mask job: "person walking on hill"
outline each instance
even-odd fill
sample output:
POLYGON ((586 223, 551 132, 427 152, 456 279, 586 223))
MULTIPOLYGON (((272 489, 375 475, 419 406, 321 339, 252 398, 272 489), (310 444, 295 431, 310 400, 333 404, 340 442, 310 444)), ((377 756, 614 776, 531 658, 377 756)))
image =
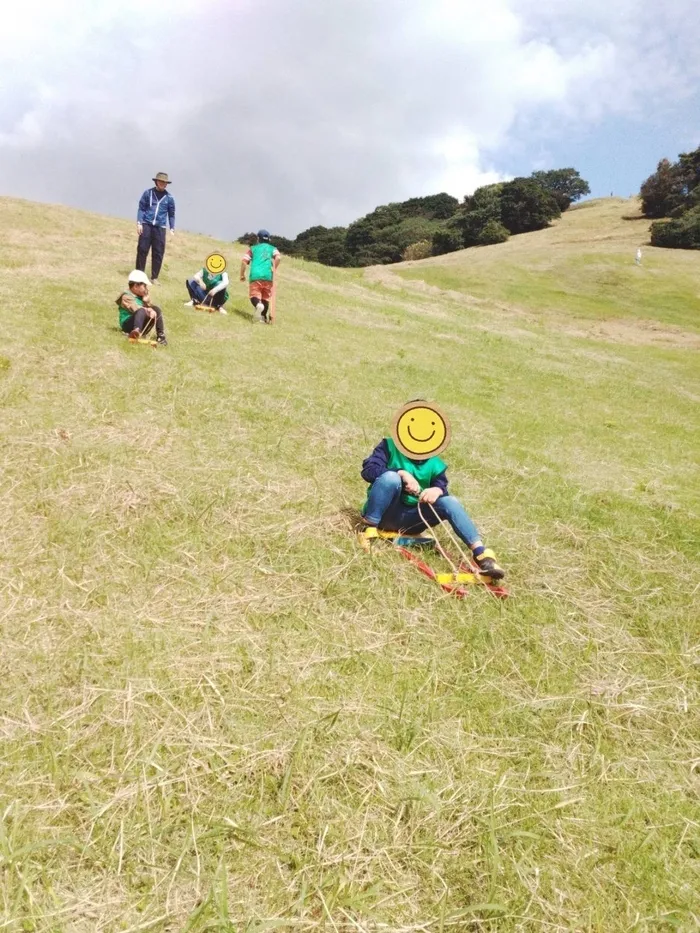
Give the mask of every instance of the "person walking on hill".
POLYGON ((137 340, 148 332, 155 323, 157 343, 166 347, 167 343, 165 334, 162 313, 159 307, 152 305, 149 293, 149 279, 142 270, 133 270, 130 274, 128 280, 128 291, 123 292, 116 301, 119 312, 119 327, 128 335, 131 340, 137 340))
POLYGON ((244 283, 246 275, 246 267, 249 266, 249 298, 257 313, 259 322, 271 324, 274 319, 274 304, 271 312, 270 306, 273 298, 274 276, 281 260, 280 252, 270 241, 270 234, 266 229, 260 229, 257 234, 257 242, 250 246, 242 258, 240 272, 240 280, 244 283))
POLYGON ((157 284, 164 256, 166 243, 166 230, 169 224, 171 235, 174 235, 175 219, 175 201, 166 189, 171 182, 166 173, 159 172, 153 179, 155 186, 146 190, 140 198, 137 215, 137 231, 139 236, 137 249, 136 268, 144 273, 149 250, 151 250, 151 278, 153 284, 157 284))

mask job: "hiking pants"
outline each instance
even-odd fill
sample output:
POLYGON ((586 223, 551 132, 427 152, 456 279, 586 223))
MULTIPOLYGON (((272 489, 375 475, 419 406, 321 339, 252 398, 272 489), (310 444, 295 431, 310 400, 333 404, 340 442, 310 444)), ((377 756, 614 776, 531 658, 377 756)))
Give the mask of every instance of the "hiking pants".
POLYGON ((149 250, 152 250, 151 257, 151 279, 157 279, 160 273, 164 256, 166 243, 166 228, 145 223, 142 228, 142 232, 138 239, 136 263, 136 268, 144 273, 149 250))

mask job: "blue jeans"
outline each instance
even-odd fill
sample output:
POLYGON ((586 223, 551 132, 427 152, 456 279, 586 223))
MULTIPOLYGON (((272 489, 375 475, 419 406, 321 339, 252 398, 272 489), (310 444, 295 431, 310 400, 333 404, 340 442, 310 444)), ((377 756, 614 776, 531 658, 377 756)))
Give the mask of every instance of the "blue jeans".
MULTIPOLYGON (((194 279, 187 279, 186 284, 190 298, 194 304, 200 305, 204 303, 207 293, 194 279)), ((225 302, 225 289, 216 294, 205 303, 216 308, 221 307, 225 302)))
POLYGON ((413 534, 421 532, 427 526, 433 527, 444 520, 448 522, 461 540, 471 548, 480 538, 477 528, 457 498, 447 495, 442 496, 432 505, 422 504, 421 509, 424 519, 420 516, 417 506, 407 506, 401 501, 402 481, 397 472, 387 471, 375 480, 370 489, 365 509, 364 516, 369 523, 387 531, 403 531, 413 534))

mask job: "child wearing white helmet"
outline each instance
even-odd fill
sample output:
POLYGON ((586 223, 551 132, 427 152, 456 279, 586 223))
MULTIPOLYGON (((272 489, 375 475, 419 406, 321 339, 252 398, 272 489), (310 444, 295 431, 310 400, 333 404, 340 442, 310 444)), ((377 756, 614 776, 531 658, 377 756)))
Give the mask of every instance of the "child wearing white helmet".
POLYGON ((163 346, 167 345, 164 329, 164 323, 162 313, 159 307, 152 305, 149 293, 149 280, 145 273, 139 270, 135 270, 130 273, 128 280, 128 291, 122 293, 116 301, 119 311, 119 325, 122 331, 128 334, 130 339, 135 340, 148 333, 155 324, 157 343, 163 346))

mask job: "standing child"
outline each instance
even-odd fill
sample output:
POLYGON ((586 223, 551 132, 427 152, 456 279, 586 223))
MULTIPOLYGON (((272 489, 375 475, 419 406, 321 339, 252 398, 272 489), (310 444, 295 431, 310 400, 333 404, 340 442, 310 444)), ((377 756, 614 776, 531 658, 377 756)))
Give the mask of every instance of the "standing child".
POLYGON ((248 249, 242 258, 240 273, 240 281, 245 281, 246 266, 249 266, 249 298, 258 315, 257 320, 262 323, 272 324, 274 318, 270 313, 270 303, 273 295, 274 279, 274 274, 278 267, 281 260, 280 252, 270 241, 270 234, 266 229, 260 229, 257 234, 257 242, 248 249))
POLYGON ((128 334, 130 339, 137 340, 155 324, 157 339, 157 343, 163 346, 167 345, 164 329, 164 324, 161 309, 152 305, 149 293, 149 281, 145 273, 140 270, 135 270, 130 273, 128 280, 128 291, 122 293, 116 301, 119 311, 119 325, 122 331, 128 334))
POLYGON ((406 404, 394 417, 392 435, 383 439, 363 462, 361 476, 369 485, 366 501, 361 510, 365 524, 389 531, 403 531, 413 535, 446 520, 460 539, 469 547, 480 572, 497 581, 506 575, 497 563, 494 552, 486 548, 473 521, 457 498, 448 494, 447 466, 438 455, 446 449, 450 439, 449 423, 435 404, 419 399, 406 404))

